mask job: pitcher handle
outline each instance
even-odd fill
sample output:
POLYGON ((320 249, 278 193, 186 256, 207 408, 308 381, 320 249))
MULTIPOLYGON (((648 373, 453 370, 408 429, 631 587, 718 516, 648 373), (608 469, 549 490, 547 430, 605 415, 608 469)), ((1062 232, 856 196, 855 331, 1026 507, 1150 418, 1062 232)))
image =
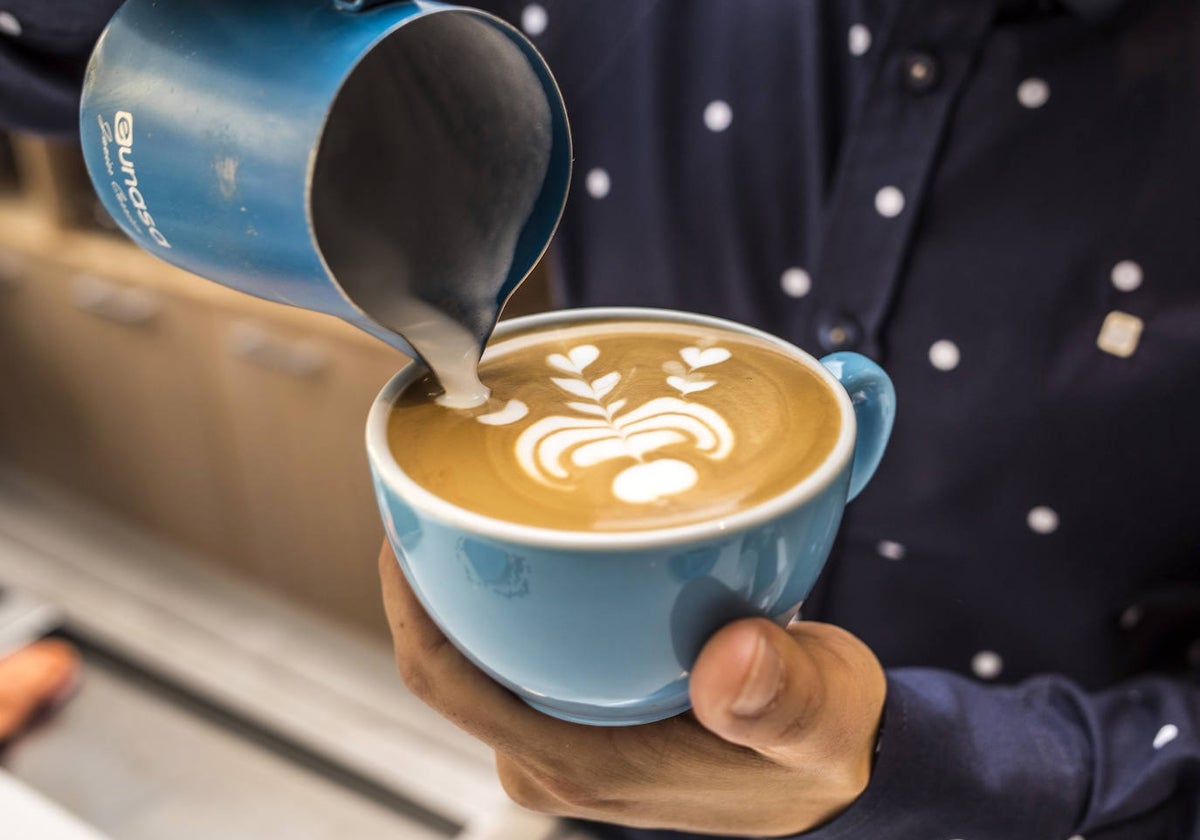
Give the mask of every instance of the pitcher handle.
POLYGON ((843 351, 831 354, 821 359, 821 364, 833 374, 849 394, 854 410, 858 426, 847 501, 851 501, 861 493, 875 472, 883 456, 894 424, 896 405, 896 398, 893 384, 886 372, 871 360, 857 353, 843 351))

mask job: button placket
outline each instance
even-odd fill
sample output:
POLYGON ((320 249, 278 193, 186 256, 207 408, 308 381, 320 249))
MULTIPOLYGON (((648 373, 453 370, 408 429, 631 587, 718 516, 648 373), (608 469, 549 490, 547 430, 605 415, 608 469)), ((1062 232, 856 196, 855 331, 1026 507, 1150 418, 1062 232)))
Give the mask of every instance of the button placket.
POLYGON ((855 129, 847 138, 823 221, 819 257, 810 270, 821 282, 821 306, 813 313, 797 312, 794 333, 811 335, 825 349, 854 349, 877 357, 880 352, 880 332, 895 292, 915 229, 916 220, 952 110, 974 56, 984 41, 995 4, 986 0, 932 13, 923 3, 905 4, 889 34, 878 36, 871 48, 881 53, 858 116, 855 129))
POLYGON ((905 88, 911 93, 920 95, 934 90, 938 85, 941 79, 941 70, 939 62, 931 52, 923 50, 911 50, 904 54, 901 61, 902 71, 902 82, 905 88))
POLYGON ((825 313, 821 316, 818 328, 818 340, 822 348, 828 352, 857 349, 862 339, 862 328, 854 317, 845 313, 825 313))

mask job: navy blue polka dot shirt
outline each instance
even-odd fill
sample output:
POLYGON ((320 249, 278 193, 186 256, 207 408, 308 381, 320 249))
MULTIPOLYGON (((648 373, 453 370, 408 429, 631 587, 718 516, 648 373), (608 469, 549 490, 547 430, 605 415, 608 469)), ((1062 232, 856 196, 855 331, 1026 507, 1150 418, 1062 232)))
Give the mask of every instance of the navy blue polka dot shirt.
MULTIPOLYGON (((1200 3, 1190 0, 1020 2, 945 0, 497 0, 480 4, 521 26, 545 54, 563 89, 576 141, 575 184, 555 248, 562 304, 671 306, 739 320, 779 334, 817 355, 851 348, 881 361, 895 380, 900 410, 890 450, 870 487, 847 511, 839 545, 803 615, 845 626, 869 643, 888 669, 889 689, 880 751, 869 789, 842 816, 805 837, 875 840, 1200 840, 1200 174, 1200 3)), ((45 130, 72 129, 81 32, 97 33, 114 3, 0 2, 0 119, 45 130), (56 46, 46 8, 74 8, 71 44, 56 46)), ((595 827, 611 837, 660 837, 664 833, 595 827)))

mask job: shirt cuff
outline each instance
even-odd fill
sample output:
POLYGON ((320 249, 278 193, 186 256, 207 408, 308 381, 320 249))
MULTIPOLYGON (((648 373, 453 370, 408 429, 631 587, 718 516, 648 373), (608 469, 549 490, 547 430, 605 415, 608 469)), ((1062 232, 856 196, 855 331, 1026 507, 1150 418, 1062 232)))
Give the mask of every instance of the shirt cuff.
POLYGON ((1014 689, 982 686, 946 672, 918 669, 889 671, 882 738, 871 780, 863 794, 841 815, 818 829, 794 836, 795 840, 883 840, 922 837, 966 838, 970 840, 1010 840, 1015 837, 1064 838, 1070 836, 1085 804, 1087 755, 1083 740, 1064 730, 1061 720, 1037 714, 1014 689))

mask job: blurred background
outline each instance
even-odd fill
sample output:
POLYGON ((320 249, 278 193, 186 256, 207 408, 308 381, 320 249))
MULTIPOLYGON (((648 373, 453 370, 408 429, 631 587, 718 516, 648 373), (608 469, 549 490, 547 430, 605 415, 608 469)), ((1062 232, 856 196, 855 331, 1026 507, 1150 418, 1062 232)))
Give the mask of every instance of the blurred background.
MULTIPOLYGON (((0 835, 41 840, 107 837, 118 840, 215 838, 542 840, 584 836, 573 829, 511 807, 493 778, 491 753, 447 724, 406 693, 395 674, 378 591, 375 565, 382 537, 361 437, 370 402, 405 358, 340 321, 241 295, 160 262, 127 242, 92 193, 77 144, 0 133, 0 656, 47 635, 67 638, 83 652, 84 678, 72 700, 0 749, 0 813, 18 816, 0 835)), ((549 307, 545 273, 539 268, 512 300, 505 316, 549 307)))

